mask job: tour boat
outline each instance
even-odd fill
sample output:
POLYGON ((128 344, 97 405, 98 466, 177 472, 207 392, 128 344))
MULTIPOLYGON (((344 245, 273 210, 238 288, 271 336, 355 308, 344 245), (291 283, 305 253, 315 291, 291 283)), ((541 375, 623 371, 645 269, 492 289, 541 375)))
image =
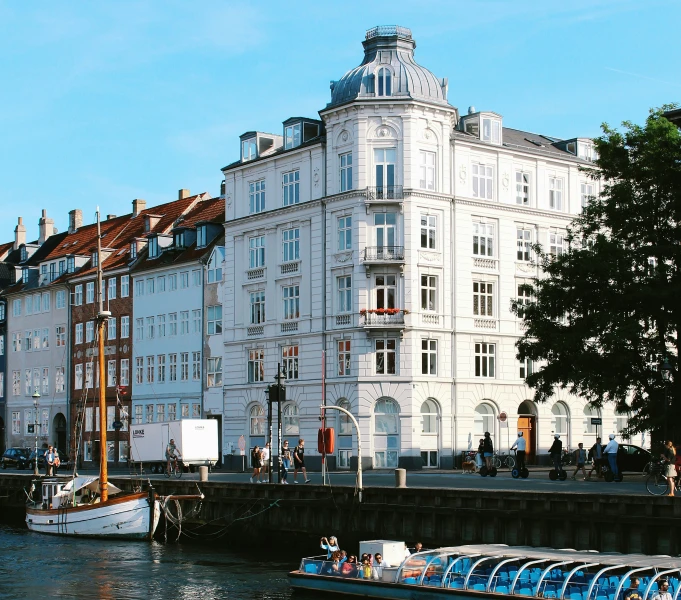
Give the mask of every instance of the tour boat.
MULTIPOLYGON (((511 547, 503 545, 468 545, 421 551, 404 558, 404 544, 400 543, 403 551, 392 563, 388 551, 381 550, 384 560, 394 566, 372 569, 372 578, 364 579, 351 572, 345 576, 324 557, 303 558, 298 570, 289 573, 291 586, 297 590, 381 599, 428 600, 465 598, 521 596, 533 598, 554 598, 558 600, 616 600, 623 597, 634 578, 639 580, 638 592, 641 600, 652 600, 662 580, 667 580, 672 600, 678 600, 681 589, 681 559, 663 555, 656 556, 526 547, 511 547)), ((375 541, 360 543, 360 554, 367 551, 367 545, 377 546, 375 541)), ((397 543, 378 541, 384 545, 397 543)))
MULTIPOLYGON (((124 492, 108 482, 107 453, 107 414, 105 397, 106 383, 104 340, 104 328, 112 313, 104 310, 102 295, 102 276, 101 237, 99 211, 97 209, 97 278, 96 291, 98 298, 97 331, 98 352, 92 354, 97 357, 99 369, 99 396, 100 472, 98 477, 78 477, 75 471, 71 479, 47 478, 33 482, 26 511, 26 522, 29 529, 36 532, 72 536, 134 538, 152 538, 159 521, 160 514, 169 500, 203 500, 203 494, 158 497, 151 488, 148 492, 124 492), (41 492, 35 499, 32 494, 41 492)), ((79 419, 76 434, 78 438, 82 433, 82 419, 79 419)))

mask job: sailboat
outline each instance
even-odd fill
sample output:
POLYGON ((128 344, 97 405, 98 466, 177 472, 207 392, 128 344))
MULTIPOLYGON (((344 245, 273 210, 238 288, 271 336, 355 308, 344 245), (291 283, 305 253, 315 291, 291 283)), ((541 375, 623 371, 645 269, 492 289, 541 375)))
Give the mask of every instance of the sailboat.
POLYGON ((148 492, 125 492, 108 482, 106 405, 105 396, 104 328, 112 313, 104 310, 101 294, 102 282, 101 237, 99 209, 97 212, 97 289, 99 293, 97 321, 99 376, 99 431, 101 436, 100 447, 100 471, 98 476, 79 477, 75 472, 70 480, 47 478, 34 482, 26 511, 26 522, 29 529, 36 532, 68 536, 129 538, 134 539, 152 539, 157 526, 164 503, 171 499, 202 499, 204 495, 188 496, 158 496, 151 487, 148 492), (31 499, 37 483, 41 487, 38 499, 31 499))

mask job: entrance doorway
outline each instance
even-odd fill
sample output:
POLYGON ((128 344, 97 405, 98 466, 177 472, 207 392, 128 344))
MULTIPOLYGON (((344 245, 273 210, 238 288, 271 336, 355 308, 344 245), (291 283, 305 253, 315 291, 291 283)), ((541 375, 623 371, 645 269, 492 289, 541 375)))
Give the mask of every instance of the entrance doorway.
POLYGON ((68 449, 66 442, 66 418, 62 413, 58 413, 53 420, 53 428, 56 438, 54 441, 56 443, 57 451, 61 454, 66 455, 68 449))
POLYGON ((522 432, 526 442, 526 460, 528 464, 534 464, 536 456, 536 408, 533 402, 529 401, 524 401, 518 408, 518 414, 517 429, 518 433, 522 432))

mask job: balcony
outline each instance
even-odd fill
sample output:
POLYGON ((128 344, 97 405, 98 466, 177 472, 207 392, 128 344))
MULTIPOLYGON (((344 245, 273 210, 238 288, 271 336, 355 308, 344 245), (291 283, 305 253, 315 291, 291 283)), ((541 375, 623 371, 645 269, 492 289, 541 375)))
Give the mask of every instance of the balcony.
POLYGON ((258 267, 256 268, 251 268, 246 271, 247 279, 249 281, 265 278, 265 267, 258 267))
POLYGON ((384 329, 402 329, 405 325, 405 315, 408 311, 400 309, 392 309, 365 309, 360 311, 360 325, 369 329, 373 328, 384 329))
POLYGON ((366 187, 366 202, 400 202, 404 199, 403 186, 399 185, 387 185, 383 186, 366 187))
POLYGON ((404 246, 378 246, 376 247, 365 247, 363 259, 365 263, 369 262, 374 263, 389 263, 404 262, 404 246))

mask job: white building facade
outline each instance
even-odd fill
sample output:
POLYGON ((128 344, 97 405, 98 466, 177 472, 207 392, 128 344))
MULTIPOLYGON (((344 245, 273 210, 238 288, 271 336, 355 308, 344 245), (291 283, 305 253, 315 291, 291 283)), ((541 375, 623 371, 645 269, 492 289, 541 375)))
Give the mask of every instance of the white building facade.
MULTIPOLYGON (((282 423, 286 439, 307 438, 311 465, 319 464, 314 449, 322 400, 348 408, 359 421, 367 465, 376 468, 449 468, 489 430, 498 449, 507 450, 519 429, 526 432, 532 451, 545 454, 555 431, 561 434, 565 447, 596 441, 591 416, 601 416, 606 434, 625 424, 609 410, 593 411, 581 400, 557 389, 554 401, 537 407, 523 379, 534 366, 517 362, 515 344, 523 329, 510 308, 521 284, 538 274, 530 245, 538 242, 554 253, 563 252, 567 227, 589 197, 599 192, 598 185, 578 169, 593 160, 593 143, 587 139, 560 140, 503 127, 501 115, 471 109, 463 117, 447 100, 447 83, 414 62, 414 42, 408 28, 380 27, 367 31, 364 62, 332 85, 332 101, 320 112, 321 120, 293 118, 283 122, 283 136, 249 132, 241 136, 241 159, 224 168, 226 211, 225 235, 224 342, 225 444, 244 436, 249 447, 265 442, 265 390, 281 362, 286 372, 287 394, 282 423)), ((348 421, 332 417, 338 438, 332 467, 349 468, 356 453, 356 437, 348 421)))

